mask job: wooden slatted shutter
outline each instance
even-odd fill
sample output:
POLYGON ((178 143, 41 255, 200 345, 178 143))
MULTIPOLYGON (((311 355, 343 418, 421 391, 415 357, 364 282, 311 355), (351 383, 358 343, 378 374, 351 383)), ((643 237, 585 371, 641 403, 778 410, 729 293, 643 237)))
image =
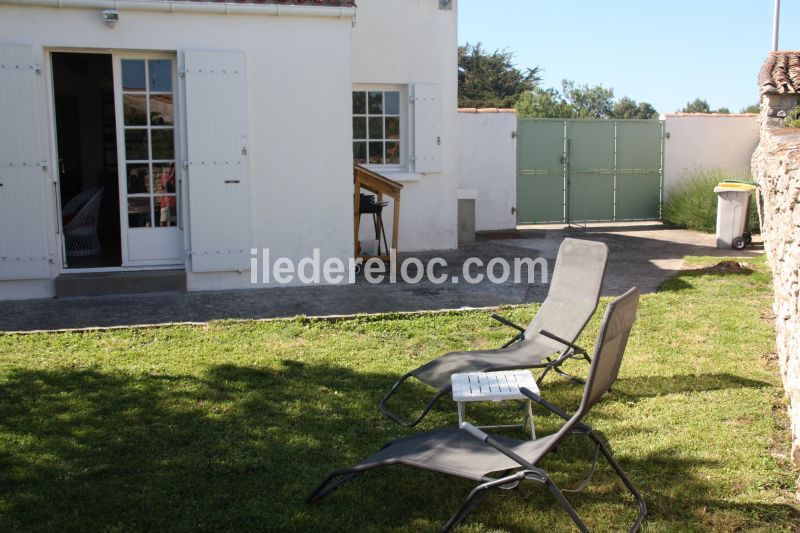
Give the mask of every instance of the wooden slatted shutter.
POLYGON ((50 258, 48 250, 48 222, 46 196, 49 184, 44 173, 37 98, 38 68, 34 62, 34 47, 19 45, 0 45, 0 279, 30 279, 47 278, 50 274, 50 258))
POLYGON ((420 83, 413 86, 414 145, 413 163, 415 173, 436 173, 441 172, 441 92, 439 84, 420 83))
POLYGON ((187 168, 189 196, 188 200, 192 271, 199 272, 248 270, 250 263, 250 191, 247 158, 247 110, 246 57, 242 51, 196 51, 185 51, 183 75, 185 79, 188 155, 187 168))

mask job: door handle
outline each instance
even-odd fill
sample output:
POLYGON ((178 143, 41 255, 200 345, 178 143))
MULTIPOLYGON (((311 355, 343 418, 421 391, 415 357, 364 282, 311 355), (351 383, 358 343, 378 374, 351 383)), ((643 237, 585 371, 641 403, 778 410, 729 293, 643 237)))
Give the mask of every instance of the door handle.
POLYGON ((229 184, 239 184, 240 182, 240 180, 236 179, 228 179, 224 180, 224 183, 229 184))

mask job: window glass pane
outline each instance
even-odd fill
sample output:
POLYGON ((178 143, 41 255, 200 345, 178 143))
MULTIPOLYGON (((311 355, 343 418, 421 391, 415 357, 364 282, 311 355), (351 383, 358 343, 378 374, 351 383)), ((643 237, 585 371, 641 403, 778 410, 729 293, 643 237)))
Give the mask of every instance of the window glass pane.
POLYGON ((124 91, 145 91, 145 64, 144 60, 134 60, 126 59, 121 61, 122 69, 122 85, 124 91))
POLYGON ((369 114, 383 114, 383 92, 376 92, 372 91, 374 92, 369 92, 368 103, 368 110, 369 114))
POLYGON ((366 117, 353 117, 353 139, 366 139, 366 117))
POLYGON ((370 164, 383 164, 384 160, 383 155, 383 142, 369 142, 369 155, 368 159, 370 164))
POLYGON ((353 92, 353 114, 366 114, 366 92, 353 92))
POLYGON ((169 196, 158 196, 154 197, 157 216, 157 225, 164 227, 177 226, 177 206, 176 196, 171 195, 169 196))
POLYGON ((379 117, 369 117, 369 139, 383 139, 383 119, 379 117))
POLYGON ((399 165, 401 161, 401 91, 352 91, 353 107, 353 159, 355 163, 363 163, 380 165, 385 164, 399 165))
POLYGON ((147 227, 151 227, 151 202, 150 197, 141 198, 139 197, 128 197, 128 214, 129 220, 128 224, 130 228, 147 227))
POLYGON ((147 129, 125 129, 125 140, 126 160, 148 160, 148 152, 147 129))
POLYGON ((399 117, 387 117, 385 120, 385 138, 390 139, 399 139, 400 135, 399 131, 400 129, 400 121, 399 117))
POLYGON ((172 95, 152 95, 150 98, 150 125, 174 125, 173 114, 173 99, 172 95))
POLYGON ((168 193, 172 194, 176 192, 175 169, 175 165, 171 163, 169 164, 153 164, 153 189, 155 193, 168 193))
POLYGON ((173 130, 171 129, 155 129, 151 130, 152 144, 152 156, 154 160, 174 159, 174 147, 173 130))
POLYGON ((362 164, 367 162, 367 142, 353 142, 353 153, 354 163, 362 164))
POLYGON ((161 60, 148 60, 149 74, 149 87, 150 91, 167 92, 172 92, 171 60, 165 59, 161 60))
POLYGON ((399 142, 385 142, 385 164, 400 164, 400 146, 399 142))
POLYGON ((149 166, 146 164, 127 164, 127 190, 129 194, 135 194, 148 193, 150 189, 149 170, 149 166))
POLYGON ((123 105, 124 125, 139 125, 143 126, 147 125, 146 97, 143 95, 135 95, 125 94, 123 97, 123 105))
POLYGON ((385 93, 385 114, 390 115, 399 115, 399 92, 392 91, 385 93))

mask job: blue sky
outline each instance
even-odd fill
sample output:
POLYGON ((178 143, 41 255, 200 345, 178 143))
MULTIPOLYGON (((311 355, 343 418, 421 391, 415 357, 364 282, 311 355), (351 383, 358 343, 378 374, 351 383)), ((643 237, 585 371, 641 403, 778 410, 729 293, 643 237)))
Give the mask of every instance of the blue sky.
MULTIPOLYGON (((572 79, 577 83, 599 84, 613 88, 617 98, 625 95, 652 103, 659 112, 676 112, 695 97, 705 98, 713 108, 725 106, 736 112, 758 100, 756 77, 761 64, 771 48, 774 0, 594 0, 459 0, 459 44, 480 42, 490 51, 505 48, 515 53, 515 62, 520 67, 542 67, 543 87, 559 86, 562 78, 572 79)), ((800 0, 782 0, 780 46, 784 50, 800 50, 800 0)))

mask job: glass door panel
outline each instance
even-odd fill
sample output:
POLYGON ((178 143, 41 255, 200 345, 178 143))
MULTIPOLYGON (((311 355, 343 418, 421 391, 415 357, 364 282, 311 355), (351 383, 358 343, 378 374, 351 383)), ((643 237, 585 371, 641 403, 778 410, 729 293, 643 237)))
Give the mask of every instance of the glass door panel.
POLYGON ((125 212, 122 221, 126 228, 126 243, 123 259, 127 264, 160 264, 182 262, 183 237, 180 230, 179 195, 176 172, 175 100, 174 95, 175 71, 173 58, 139 56, 117 57, 117 93, 121 107, 120 140, 121 197, 125 212))

